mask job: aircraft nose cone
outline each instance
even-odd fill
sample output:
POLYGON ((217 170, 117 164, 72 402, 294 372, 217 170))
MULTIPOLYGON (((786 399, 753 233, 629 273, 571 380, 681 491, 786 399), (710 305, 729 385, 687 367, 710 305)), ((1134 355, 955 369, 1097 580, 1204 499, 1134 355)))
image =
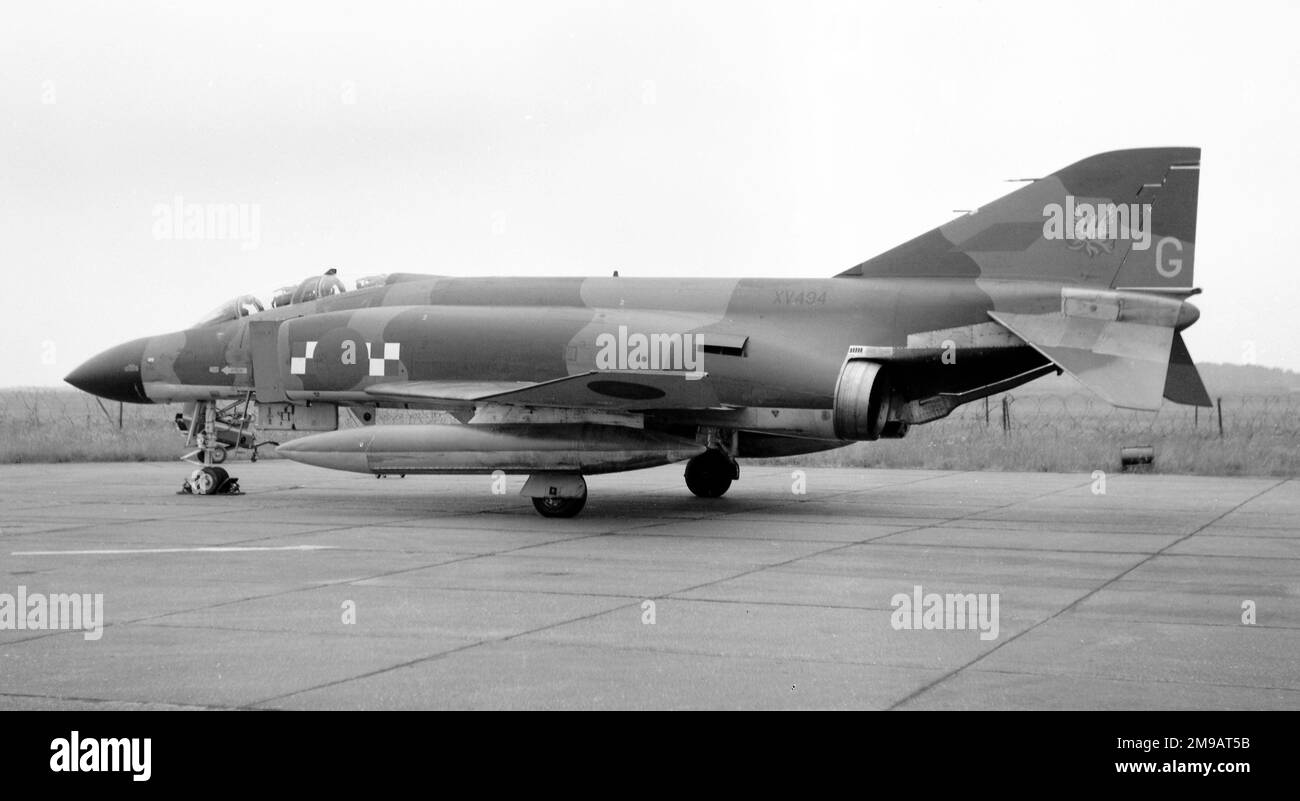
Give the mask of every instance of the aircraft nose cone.
POLYGON ((90 359, 71 372, 64 380, 73 386, 88 393, 110 400, 137 403, 150 403, 143 387, 141 376, 141 367, 146 339, 139 339, 116 346, 90 359))

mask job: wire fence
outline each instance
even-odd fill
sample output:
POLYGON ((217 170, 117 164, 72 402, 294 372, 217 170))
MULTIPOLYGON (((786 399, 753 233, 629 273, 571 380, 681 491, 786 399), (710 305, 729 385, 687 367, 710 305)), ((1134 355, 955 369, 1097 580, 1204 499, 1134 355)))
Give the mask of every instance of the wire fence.
POLYGON ((1300 394, 1225 396, 1213 399, 1214 405, 1208 408, 1188 406, 1166 402, 1155 412, 1119 409, 1090 394, 1047 395, 1043 394, 1017 394, 1013 392, 995 396, 961 407, 940 423, 945 427, 959 427, 1009 435, 1065 430, 1074 434, 1131 435, 1143 434, 1160 435, 1195 433, 1225 437, 1289 435, 1300 439, 1300 394))
POLYGON ((102 427, 124 429, 145 424, 152 425, 175 414, 171 407, 130 404, 104 401, 84 393, 55 389, 13 389, 0 391, 0 430, 11 430, 54 427, 102 427))

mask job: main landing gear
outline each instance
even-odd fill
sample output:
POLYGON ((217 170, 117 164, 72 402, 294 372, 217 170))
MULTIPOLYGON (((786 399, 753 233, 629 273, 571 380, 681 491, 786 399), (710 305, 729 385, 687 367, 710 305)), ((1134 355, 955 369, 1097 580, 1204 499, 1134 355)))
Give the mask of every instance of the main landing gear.
POLYGON ((726 493, 733 481, 739 478, 739 467, 735 460, 721 448, 711 448, 687 462, 684 475, 687 486, 694 495, 703 498, 717 498, 726 493))

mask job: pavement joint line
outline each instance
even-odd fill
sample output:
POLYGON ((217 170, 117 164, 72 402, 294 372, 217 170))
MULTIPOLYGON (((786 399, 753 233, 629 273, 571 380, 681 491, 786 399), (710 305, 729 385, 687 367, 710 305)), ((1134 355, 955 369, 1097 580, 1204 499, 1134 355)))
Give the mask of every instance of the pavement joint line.
POLYGON ((1191 628, 1201 628, 1205 627, 1214 628, 1280 631, 1300 631, 1300 625, 1261 624, 1257 623, 1246 627, 1239 623, 1221 623, 1206 621, 1184 621, 1114 617, 1075 610, 1073 615, 1084 620, 1107 621, 1118 623, 1135 623, 1159 626, 1177 626, 1191 628))
POLYGON ((1192 537, 1237 510, 1261 497, 1279 486, 1286 483, 1286 479, 1278 481, 1254 494, 1201 526, 1170 543, 1155 553, 1149 555, 1129 567, 1046 618, 998 643, 991 648, 965 664, 959 666, 937 680, 921 687, 899 700, 889 708, 893 710, 914 700, 940 684, 958 675, 1020 638, 1065 614, 1142 566, 1161 556, 1163 552, 1192 537))
MULTIPOLYGON (((165 622, 160 621, 134 624, 142 628, 222 632, 242 634, 278 635, 278 634, 342 639, 385 640, 401 639, 405 635, 365 632, 361 630, 344 632, 312 631, 304 629, 286 629, 226 626, 191 623, 165 622)), ((473 638, 449 636, 451 639, 468 640, 473 638)))
POLYGON ((996 668, 972 668, 971 673, 1027 676, 1073 680, 1111 681, 1135 684, 1170 684, 1193 687, 1216 687, 1228 689, 1257 690, 1291 693, 1300 693, 1300 688, 1217 682, 1203 682, 1178 679, 1152 679, 1115 676, 1087 675, 1063 673, 1051 673, 1029 670, 1012 670, 996 668))
POLYGON ((1281 556, 1271 555, 1267 556, 1246 554, 1216 553, 1188 552, 1177 552, 1160 554, 1166 558, 1177 559, 1217 559, 1232 560, 1236 559, 1249 560, 1259 560, 1271 562, 1280 561, 1293 561, 1300 560, 1300 556, 1281 556))
MULTIPOLYGON (((1155 555, 1160 551, 1047 548, 1035 548, 997 545, 993 546, 968 545, 945 543, 884 542, 878 539, 870 541, 871 545, 906 548, 970 550, 985 552, 1005 552, 1051 554, 1078 554, 1120 556, 1155 555)), ((1164 553, 1162 555, 1171 558, 1257 559, 1272 561, 1300 559, 1300 557, 1240 556, 1229 554, 1185 553, 1164 553)), ((1179 535, 1154 535, 1173 538, 1179 535)))
MULTIPOLYGON (((1199 534, 1202 537, 1210 537, 1226 539, 1246 538, 1261 539, 1284 541, 1293 541, 1299 539, 1294 533, 1287 535, 1259 534, 1260 533, 1240 534, 1233 534, 1217 533, 1213 531, 1206 531, 1199 534)), ((1295 532, 1297 529, 1275 528, 1267 529, 1243 529, 1247 531, 1282 531, 1295 532)))
MULTIPOLYGON (((873 539, 873 544, 904 548, 914 548, 937 549, 950 548, 958 550, 1001 551, 1043 553, 1118 555, 1125 556, 1142 553, 1154 553, 1150 550, 1119 550, 1099 548, 1069 548, 1033 547, 1025 545, 995 545, 967 544, 956 542, 914 542, 904 541, 884 542, 873 539)), ((943 524, 919 527, 889 534, 884 537, 913 533, 917 531, 932 530, 940 532, 945 531, 943 524)), ((1176 534, 1151 534, 1146 536, 1173 539, 1181 536, 1176 534)), ((991 533, 997 533, 992 530, 987 530, 991 533)), ((1130 534, 1123 536, 1135 536, 1130 534)))
MULTIPOLYGON (((554 590, 530 589, 524 590, 487 587, 470 587, 451 585, 428 585, 425 589, 454 592, 473 592, 503 595, 536 595, 562 597, 638 601, 642 601, 651 596, 643 594, 588 592, 577 592, 554 590)), ((371 585, 371 588, 383 590, 409 590, 410 587, 399 585, 371 585)))
POLYGON ((152 523, 174 523, 178 521, 189 522, 194 522, 193 518, 202 516, 197 514, 192 516, 187 515, 140 519, 115 519, 92 520, 83 524, 78 521, 76 524, 66 527, 54 529, 49 529, 37 532, 28 532, 33 534, 50 533, 65 533, 85 529, 103 528, 127 525, 138 525, 152 523))
MULTIPOLYGON (((1163 532, 1146 530, 1102 527, 1054 532, 1057 537, 1074 534, 1085 535, 1163 536, 1182 536, 1183 531, 1163 532)), ((974 531, 984 531, 996 533, 1015 532, 1033 533, 1035 530, 1031 523, 1022 525, 1008 525, 1003 527, 985 526, 969 526, 967 530, 974 531)), ((1281 540, 1296 539, 1295 536, 1240 534, 1221 534, 1210 532, 1201 532, 1200 536, 1208 536, 1228 538, 1237 537, 1255 537, 1281 540)), ((1019 521, 980 521, 996 523, 1014 523, 1019 521)), ((1294 531, 1294 529, 1267 529, 1271 530, 1294 531)))
POLYGON ((208 545, 204 546, 162 548, 92 549, 83 550, 25 551, 12 552, 10 556, 59 556, 63 555, 84 556, 148 555, 161 554, 208 553, 258 553, 281 552, 311 552, 325 550, 338 550, 335 546, 317 545, 270 546, 262 547, 239 545, 208 545))
POLYGON ((214 710, 235 710, 239 707, 227 705, 196 703, 186 703, 159 701, 141 701, 75 696, 68 696, 34 693, 23 693, 0 691, 0 698, 18 698, 41 699, 56 701, 98 704, 120 704, 144 706, 157 706, 191 708, 214 710))

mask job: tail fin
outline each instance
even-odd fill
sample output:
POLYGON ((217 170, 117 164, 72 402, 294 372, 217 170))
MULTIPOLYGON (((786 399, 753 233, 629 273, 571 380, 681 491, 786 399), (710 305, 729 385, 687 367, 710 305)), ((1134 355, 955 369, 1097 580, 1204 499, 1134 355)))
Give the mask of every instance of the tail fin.
POLYGON ((955 277, 1060 281, 1096 286, 1139 289, 1176 294, 1189 294, 1192 286, 1200 150, 1196 148, 1153 148, 1115 151, 1092 156, 1039 179, 991 203, 852 268, 840 275, 878 277, 955 277))

